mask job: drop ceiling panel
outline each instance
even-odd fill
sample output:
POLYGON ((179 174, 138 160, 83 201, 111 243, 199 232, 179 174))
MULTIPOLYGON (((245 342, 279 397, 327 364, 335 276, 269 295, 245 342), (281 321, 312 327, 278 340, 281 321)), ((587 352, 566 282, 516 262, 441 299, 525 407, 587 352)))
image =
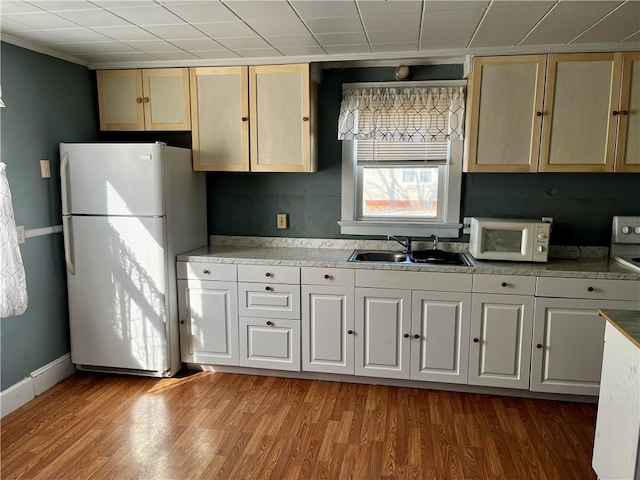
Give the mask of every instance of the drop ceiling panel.
POLYGON ((174 45, 168 42, 159 39, 157 40, 136 40, 123 42, 137 50, 142 51, 153 54, 156 52, 162 52, 181 51, 181 49, 174 45))
POLYGON ((3 16, 6 14, 20 13, 37 12, 42 12, 42 10, 35 5, 30 4, 25 2, 11 1, 2 1, 1 9, 3 16))
POLYGON ((140 52, 133 52, 129 53, 107 54, 100 54, 100 53, 88 55, 80 54, 82 55, 76 55, 80 58, 86 59, 88 61, 103 63, 122 62, 140 62, 157 61, 158 59, 152 55, 140 52))
POLYGON ((45 46, 50 47, 51 44, 57 44, 61 43, 61 38, 56 36, 49 33, 38 30, 28 30, 19 32, 20 38, 29 41, 45 46))
POLYGON ((374 52, 396 52, 413 51, 417 51, 418 48, 417 41, 416 42, 406 43, 398 43, 376 44, 372 44, 371 47, 374 52))
POLYGON ((419 31, 416 29, 406 29, 408 30, 384 31, 374 31, 368 33, 368 37, 371 44, 394 43, 417 43, 419 38, 419 31))
POLYGON ((194 51, 193 54, 198 57, 202 59, 208 59, 213 58, 220 59, 237 58, 241 58, 235 53, 225 49, 225 50, 200 51, 194 51))
POLYGON ((222 38, 218 40, 220 44, 232 50, 236 51, 239 49, 255 49, 270 48, 270 45, 263 39, 257 36, 251 37, 236 37, 222 38))
POLYGON ((640 42, 640 31, 636 33, 632 35, 631 35, 623 40, 623 42, 640 42))
POLYGON ((292 1, 290 2, 293 7, 302 18, 306 19, 332 17, 353 17, 358 16, 358 13, 355 2, 350 0, 338 1, 332 1, 314 2, 305 0, 303 1, 292 1))
POLYGON ((61 43, 80 42, 98 42, 102 41, 107 42, 114 40, 90 29, 86 28, 77 28, 75 29, 49 30, 47 32, 59 38, 61 43))
POLYGON ((306 23, 313 33, 323 34, 324 33, 339 33, 362 32, 363 30, 362 23, 359 17, 334 17, 330 18, 320 18, 307 20, 306 23))
POLYGON ((482 7, 477 9, 451 10, 445 10, 426 12, 424 19, 420 49, 427 49, 466 48, 471 38, 485 11, 482 7))
POLYGON ((9 19, 28 26, 33 29, 41 29, 70 28, 78 27, 78 25, 70 21, 60 17, 52 13, 44 12, 39 13, 27 13, 2 15, 9 19))
POLYGON ((221 3, 217 2, 176 2, 164 5, 176 15, 190 23, 217 22, 239 21, 238 16, 234 14, 231 10, 221 3))
POLYGON ((284 47, 279 49, 284 55, 289 56, 304 56, 325 55, 326 53, 322 47, 318 46, 301 46, 297 47, 284 47))
POLYGON ((402 31, 406 29, 410 29, 419 30, 421 18, 419 14, 402 13, 400 14, 374 15, 362 17, 366 32, 375 31, 402 31))
POLYGON ((525 45, 563 44, 571 41, 617 7, 622 2, 610 1, 567 1, 558 3, 543 20, 520 44, 525 45))
POLYGON ((201 39, 194 39, 174 40, 173 39, 171 43, 184 50, 192 52, 201 52, 205 51, 212 52, 222 50, 228 50, 223 46, 214 40, 207 38, 203 38, 201 39))
POLYGON ((174 52, 156 52, 151 54, 159 60, 170 61, 180 61, 197 60, 198 58, 193 54, 188 52, 182 51, 178 51, 174 52))
POLYGON ((23 24, 17 22, 13 20, 3 17, 0 22, 0 31, 6 33, 21 32, 19 31, 31 30, 31 28, 23 24))
POLYGON ((90 10, 79 10, 58 12, 57 15, 75 23, 75 24, 86 27, 95 27, 130 26, 130 23, 125 20, 120 18, 113 14, 102 9, 94 9, 90 10))
POLYGON ((309 32, 305 25, 297 18, 294 20, 286 20, 258 21, 249 21, 249 25, 259 34, 263 36, 280 35, 287 35, 306 34, 309 32))
POLYGON ((319 42, 323 45, 348 45, 367 44, 367 38, 363 32, 356 32, 352 33, 329 33, 317 34, 315 35, 319 42))
POLYGON ((371 47, 367 44, 355 45, 351 45, 343 44, 345 45, 326 46, 324 47, 326 51, 330 54, 367 54, 372 52, 371 47))
POLYGON ((283 47, 285 48, 300 47, 317 47, 318 43, 313 36, 309 35, 296 35, 274 36, 265 37, 268 42, 272 45, 277 48, 283 47))
POLYGON ((197 39, 202 38, 206 38, 205 34, 193 27, 187 24, 181 25, 171 25, 149 26, 145 27, 146 30, 158 37, 168 40, 197 39))
POLYGON ((522 40, 528 33, 549 10, 555 2, 541 1, 537 2, 515 1, 513 2, 494 2, 487 12, 470 46, 474 48, 496 46, 513 46, 522 40))
POLYGON ((223 23, 203 23, 193 24, 194 27, 206 34, 215 39, 219 38, 251 36, 256 34, 249 26, 242 22, 225 22, 223 23))
POLYGON ((67 51, 72 51, 79 54, 100 53, 117 53, 136 52, 136 49, 128 45, 118 42, 86 42, 82 43, 66 44, 68 49, 67 51))
POLYGON ((425 4, 425 13, 432 12, 471 9, 485 9, 489 5, 489 1, 474 0, 470 1, 459 0, 451 0, 447 1, 427 1, 425 4))
POLYGON ((124 41, 156 39, 154 35, 141 28, 133 26, 129 26, 127 27, 102 27, 91 29, 115 40, 124 41))
POLYGON ((29 3, 13 1, 3 1, 2 6, 3 12, 6 5, 14 5, 19 4, 28 5, 30 4, 50 12, 56 12, 76 10, 84 10, 95 9, 96 5, 85 0, 29 0, 29 3))
POLYGON ((416 1, 405 1, 401 0, 389 1, 379 1, 361 0, 357 2, 361 15, 364 17, 371 15, 382 15, 408 13, 411 14, 420 14, 422 10, 422 2, 416 1))
POLYGON ((607 41, 620 41, 640 30, 640 1, 632 1, 624 4, 583 34, 576 39, 573 43, 595 43, 607 41))
POLYGON ((251 49, 233 50, 242 57, 247 58, 274 57, 280 57, 283 55, 278 51, 271 48, 267 48, 263 49, 251 49))
POLYGON ((141 7, 109 8, 110 11, 115 14, 134 24, 143 26, 152 25, 158 25, 179 24, 184 23, 181 19, 166 9, 156 4, 141 7))
POLYGON ((233 11, 240 17, 246 21, 256 20, 263 21, 269 21, 274 20, 278 21, 297 20, 298 18, 295 12, 287 2, 267 0, 246 0, 241 1, 226 1, 225 5, 233 11))

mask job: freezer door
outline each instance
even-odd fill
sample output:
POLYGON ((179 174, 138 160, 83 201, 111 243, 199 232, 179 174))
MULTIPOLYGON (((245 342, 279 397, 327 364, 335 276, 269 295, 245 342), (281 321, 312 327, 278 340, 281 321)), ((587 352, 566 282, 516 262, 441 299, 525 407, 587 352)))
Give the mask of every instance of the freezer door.
POLYGON ((166 280, 164 238, 165 218, 107 217, 66 217, 67 266, 72 265, 75 273, 67 272, 68 284, 72 362, 76 364, 124 369, 163 371, 169 368, 167 343, 166 280))
POLYGON ((142 144, 66 144, 60 144, 62 200, 63 214, 157 216, 164 216, 162 154, 164 145, 156 143, 142 144))

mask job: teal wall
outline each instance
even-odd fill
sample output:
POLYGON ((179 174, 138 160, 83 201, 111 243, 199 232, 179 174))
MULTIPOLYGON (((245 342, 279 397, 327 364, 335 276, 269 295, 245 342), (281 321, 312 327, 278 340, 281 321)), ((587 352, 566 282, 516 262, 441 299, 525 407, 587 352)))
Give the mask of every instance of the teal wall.
MULTIPOLYGON (((94 141, 97 137, 95 88, 90 72, 84 67, 30 51, 2 42, 0 46, 1 80, 3 98, 6 108, 0 109, 0 157, 6 165, 17 225, 24 225, 26 230, 61 225, 61 211, 58 143, 64 142, 94 141), (39 159, 50 159, 52 175, 51 179, 41 179, 39 159)), ((33 371, 69 352, 68 311, 62 235, 58 234, 29 238, 20 246, 26 271, 29 305, 24 315, 0 319, 0 377, 2 390, 20 381, 33 371)))
MULTIPOLYGON (((340 219, 341 185, 341 144, 337 139, 337 121, 341 97, 342 83, 393 80, 394 68, 361 68, 357 69, 324 69, 322 82, 319 87, 319 127, 318 136, 319 172, 310 174, 230 173, 208 173, 208 214, 210 234, 227 235, 250 235, 328 238, 344 238, 336 222, 340 219), (276 215, 279 211, 290 215, 290 229, 276 230, 276 215)), ((554 228, 551 241, 557 245, 609 245, 612 215, 640 215, 640 174, 592 174, 568 173, 564 174, 463 174, 462 216, 540 217, 554 216, 554 228)), ((462 77, 461 65, 441 65, 413 68, 414 74, 412 80, 433 80, 458 79, 462 77)), ((468 241, 468 236, 462 236, 459 241, 468 241)))

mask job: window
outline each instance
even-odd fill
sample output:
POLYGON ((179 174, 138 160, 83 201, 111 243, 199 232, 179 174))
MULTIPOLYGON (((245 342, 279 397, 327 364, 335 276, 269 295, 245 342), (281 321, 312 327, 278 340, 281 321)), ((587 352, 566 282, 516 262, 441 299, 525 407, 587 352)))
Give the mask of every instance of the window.
POLYGON ((464 110, 464 96, 459 102, 452 102, 450 90, 434 99, 425 94, 424 88, 417 92, 410 89, 399 91, 393 87, 391 94, 376 92, 368 97, 359 90, 360 100, 347 106, 347 112, 344 116, 345 98, 339 126, 347 125, 348 134, 343 134, 342 209, 341 230, 343 234, 391 234, 421 236, 433 234, 445 237, 457 237, 461 226, 459 222, 462 154, 461 132, 452 134, 452 124, 457 123, 464 110), (437 101, 445 97, 445 102, 437 101))

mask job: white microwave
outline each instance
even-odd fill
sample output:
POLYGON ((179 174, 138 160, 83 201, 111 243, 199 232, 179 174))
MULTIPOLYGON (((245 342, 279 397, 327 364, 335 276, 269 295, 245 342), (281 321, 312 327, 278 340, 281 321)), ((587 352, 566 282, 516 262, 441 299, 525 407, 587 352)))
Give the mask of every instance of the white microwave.
POLYGON ((516 261, 529 262, 547 262, 548 256, 551 224, 538 220, 471 217, 471 232, 469 251, 475 259, 516 261))

